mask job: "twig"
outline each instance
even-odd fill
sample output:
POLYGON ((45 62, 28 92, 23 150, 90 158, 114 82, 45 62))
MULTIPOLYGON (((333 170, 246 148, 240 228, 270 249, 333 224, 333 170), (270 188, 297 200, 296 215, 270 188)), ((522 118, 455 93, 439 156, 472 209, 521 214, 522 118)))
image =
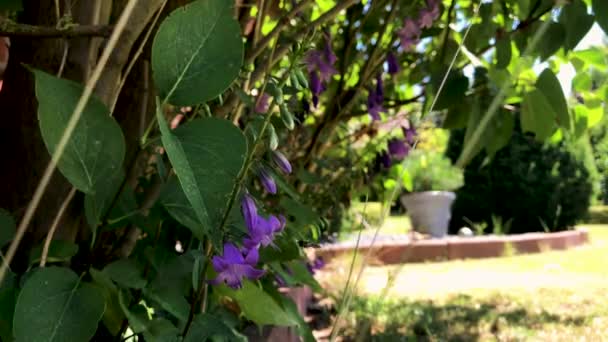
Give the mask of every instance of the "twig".
POLYGON ((62 156, 81 116, 105 67, 110 55, 114 49, 122 32, 123 32, 136 4, 138 0, 129 0, 114 29, 90 79, 88 80, 83 92, 57 145, 50 162, 44 172, 17 230, 14 238, 7 252, 5 260, 0 267, 0 284, 2 284, 8 266, 14 257, 18 247, 28 226, 31 221, 43 195, 57 166, 59 160, 62 156))
POLYGON ((45 267, 51 242, 61 219, 63 215, 69 204, 73 198, 76 192, 76 188, 72 186, 72 188, 63 202, 57 213, 50 229, 47 234, 42 253, 40 263, 40 267, 45 267))
MULTIPOLYGON (((149 39, 163 10, 167 3, 167 0, 165 0, 160 7, 156 15, 150 24, 150 25, 136 52, 134 54, 126 68, 122 76, 117 90, 117 94, 119 94, 124 86, 125 82, 136 62, 143 52, 143 50, 149 39)), ((111 114, 113 114, 116 104, 118 100, 118 96, 116 96, 111 107, 110 106, 111 114)), ((141 138, 142 134, 139 135, 141 138)))
POLYGON ((108 37, 111 35, 113 28, 111 25, 72 25, 65 27, 59 27, 39 26, 17 23, 7 18, 0 17, 0 36, 15 37, 47 38, 68 37, 108 37))
POLYGON ((289 12, 284 16, 280 20, 271 32, 260 40, 259 43, 255 44, 253 50, 249 52, 246 56, 244 65, 246 65, 253 62, 264 50, 270 43, 274 39, 275 39, 297 14, 313 3, 313 0, 302 0, 289 12))
MULTIPOLYGON (((337 16, 339 13, 360 1, 361 0, 344 0, 337 3, 333 8, 321 15, 318 19, 307 25, 306 29, 299 31, 292 37, 291 41, 298 41, 302 38, 309 35, 317 28, 325 24, 337 16)), ((269 57, 271 67, 277 64, 290 50, 292 44, 285 44, 278 48, 277 49, 273 57, 269 57)), ((252 83, 257 82, 263 75, 263 70, 258 72, 254 72, 251 77, 252 83)))

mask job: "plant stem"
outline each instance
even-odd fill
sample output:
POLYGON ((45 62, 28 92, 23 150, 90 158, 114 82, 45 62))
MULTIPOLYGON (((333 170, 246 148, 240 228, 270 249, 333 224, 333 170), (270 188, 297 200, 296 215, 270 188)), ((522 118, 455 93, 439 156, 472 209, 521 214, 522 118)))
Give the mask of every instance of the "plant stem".
POLYGON ((63 215, 69 204, 73 198, 76 192, 76 188, 72 187, 70 191, 64 200, 58 211, 46 237, 42 252, 39 267, 45 267, 46 263, 51 242, 61 219, 63 215))

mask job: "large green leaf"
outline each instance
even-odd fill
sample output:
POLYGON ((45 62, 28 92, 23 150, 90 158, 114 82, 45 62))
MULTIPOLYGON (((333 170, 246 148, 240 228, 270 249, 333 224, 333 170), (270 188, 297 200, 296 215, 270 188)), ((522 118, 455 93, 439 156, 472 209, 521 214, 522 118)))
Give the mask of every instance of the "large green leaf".
POLYGON ((561 23, 551 22, 544 35, 542 39, 537 43, 536 49, 542 60, 544 60, 554 55, 562 46, 565 40, 566 36, 566 30, 561 23))
POLYGON ((154 40, 152 50, 152 67, 156 84, 163 102, 167 101, 172 104, 184 106, 198 104, 209 100, 221 94, 237 77, 243 61, 243 45, 238 22, 233 17, 233 1, 219 0, 199 0, 173 11, 161 24, 154 40))
POLYGON ((602 0, 592 0, 592 8, 595 15, 596 21, 606 34, 608 34, 608 1, 602 0))
POLYGON ((567 103, 560 83, 556 76, 550 68, 546 68, 539 76, 536 83, 536 88, 544 94, 546 99, 550 99, 549 103, 553 109, 556 116, 555 118, 560 126, 566 129, 571 129, 571 120, 567 103))
POLYGON ((511 41, 509 37, 503 37, 496 40, 496 68, 503 69, 507 67, 510 63, 512 55, 512 46, 511 41))
POLYGON ((137 211, 137 202, 133 190, 128 186, 124 186, 120 195, 115 199, 124 179, 124 173, 121 171, 112 178, 107 181, 105 185, 97 190, 95 194, 86 194, 84 204, 85 216, 89 225, 94 232, 100 224, 107 224, 108 227, 114 227, 123 225, 130 219, 134 220, 142 215, 137 211), (107 222, 101 222, 105 216, 107 222), (112 210, 109 209, 113 203, 112 210))
POLYGON ((182 322, 184 322, 188 319, 189 309, 189 305, 185 298, 183 293, 179 292, 179 289, 167 287, 162 287, 160 288, 153 288, 144 290, 145 295, 161 306, 165 310, 173 315, 182 322))
POLYGON ((163 116, 159 111, 158 118, 162 134, 162 141, 179 180, 182 188, 192 207, 201 225, 192 230, 195 236, 201 240, 208 234, 216 246, 220 244, 222 232, 218 229, 227 209, 229 197, 236 185, 236 181, 244 163, 247 151, 246 139, 240 130, 229 121, 215 118, 209 118, 193 120, 173 131, 169 129, 163 116))
POLYGON ((143 334, 146 342, 177 342, 182 340, 179 337, 180 332, 171 322, 163 318, 159 318, 154 320, 149 323, 146 330, 143 334))
POLYGON ((134 259, 121 259, 111 263, 104 268, 103 273, 118 284, 127 288, 132 288, 141 289, 145 286, 147 282, 143 274, 143 269, 134 259))
POLYGON ((275 301, 273 297, 250 281, 244 281, 242 289, 237 290, 233 290, 223 286, 219 289, 237 302, 245 317, 254 322, 261 325, 293 326, 299 323, 286 313, 280 304, 275 301))
POLYGON ((5 245, 13 239, 16 229, 16 224, 12 216, 5 210, 0 208, 0 248, 5 245))
POLYGON ((118 289, 109 277, 109 276, 101 271, 92 268, 88 271, 93 281, 103 292, 106 305, 106 309, 104 312, 102 320, 105 326, 113 335, 117 335, 120 330, 122 323, 125 318, 125 316, 120 306, 118 295, 118 289))
POLYGON ((16 306, 13 327, 16 340, 26 342, 59 341, 89 341, 94 334, 105 310, 104 295, 97 287, 82 282, 74 272, 66 268, 48 267, 36 271, 26 282, 19 295, 16 306))
POLYGON ((193 342, 206 341, 214 336, 222 339, 220 340, 231 341, 247 341, 246 337, 237 333, 220 319, 210 314, 200 314, 195 317, 189 330, 188 333, 184 339, 184 342, 193 342))
POLYGON ((14 312, 18 293, 18 282, 15 274, 9 271, 0 286, 0 341, 12 341, 13 335, 12 330, 14 312))
POLYGON ((592 27, 594 21, 594 17, 587 13, 587 7, 582 0, 575 0, 562 8, 559 19, 559 22, 563 24, 566 30, 566 33, 564 46, 567 51, 575 48, 576 46, 592 27))
MULTIPOLYGON (((61 240, 52 240, 49 246, 47 257, 47 263, 62 262, 69 261, 72 257, 76 255, 79 249, 78 245, 73 242, 69 241, 61 240)), ((36 264, 40 262, 43 250, 44 242, 35 247, 30 251, 29 260, 30 265, 36 264)))
MULTIPOLYGON (((62 173, 77 189, 87 193, 94 193, 98 187, 104 187, 105 182, 119 172, 125 155, 125 142, 123 134, 118 124, 109 115, 109 111, 103 103, 95 97, 91 97, 74 131, 58 164, 58 168, 62 173)), ((38 102, 38 116, 40 123, 40 127, 45 144, 50 153, 54 153, 79 99, 83 91, 83 87, 79 84, 71 81, 58 78, 38 70, 34 70, 36 81, 35 89, 38 102)))
POLYGON ((534 133, 537 140, 544 141, 554 133, 556 128, 556 115, 553 109, 544 95, 540 90, 536 89, 525 95, 522 105, 521 118, 520 117, 521 123, 522 131, 534 133))

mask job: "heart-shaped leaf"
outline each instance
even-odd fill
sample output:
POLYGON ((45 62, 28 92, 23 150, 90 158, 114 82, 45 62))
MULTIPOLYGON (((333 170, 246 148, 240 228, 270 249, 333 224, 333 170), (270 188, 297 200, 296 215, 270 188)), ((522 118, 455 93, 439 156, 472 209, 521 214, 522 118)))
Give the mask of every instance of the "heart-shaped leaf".
MULTIPOLYGON (((240 130, 229 121, 215 118, 209 118, 193 120, 173 131, 170 130, 161 112, 157 110, 157 115, 162 135, 162 141, 179 180, 183 191, 191 204, 198 220, 201 224, 193 232, 197 238, 203 239, 205 235, 210 236, 216 246, 221 244, 221 232, 218 228, 222 221, 227 210, 229 198, 235 188, 237 179, 244 163, 247 151, 246 139, 240 130)), ((192 229, 191 225, 187 226, 192 229)))
POLYGON ((238 75, 243 61, 243 44, 238 23, 233 17, 233 1, 219 0, 199 0, 177 9, 168 16, 160 26, 153 43, 152 52, 152 66, 155 82, 163 101, 176 105, 185 106, 199 104, 214 98, 226 90, 238 75))
MULTIPOLYGON (((99 187, 103 187, 106 181, 119 172, 125 155, 125 142, 123 134, 119 126, 114 119, 109 116, 109 111, 105 105, 95 97, 91 97, 75 129, 68 142, 64 152, 58 163, 58 168, 74 187, 86 193, 94 193, 99 187)), ((36 81, 35 89, 38 102, 38 116, 43 139, 50 154, 54 154, 83 90, 81 85, 72 81, 58 78, 38 70, 34 70, 36 81)))
POLYGON ((75 273, 68 268, 48 267, 36 271, 26 282, 19 295, 15 311, 13 326, 16 341, 61 342, 65 341, 84 342, 89 341, 94 335, 105 308, 103 293, 96 287, 87 283, 83 283, 75 273))

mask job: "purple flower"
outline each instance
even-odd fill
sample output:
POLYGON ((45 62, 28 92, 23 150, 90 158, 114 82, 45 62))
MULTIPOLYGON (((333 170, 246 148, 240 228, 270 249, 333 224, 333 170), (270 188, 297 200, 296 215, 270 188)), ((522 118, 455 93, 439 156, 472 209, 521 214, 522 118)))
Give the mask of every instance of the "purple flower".
POLYGON ((337 60, 337 58, 332 49, 331 40, 330 36, 326 33, 324 45, 322 50, 312 50, 307 53, 304 59, 309 75, 309 84, 313 97, 313 103, 315 107, 318 106, 319 96, 326 88, 324 83, 329 82, 334 75, 337 74, 337 70, 335 69, 334 65, 337 60))
POLYGON ((387 59, 386 60, 388 68, 388 73, 392 75, 394 75, 398 73, 400 69, 398 60, 397 59, 395 55, 391 52, 390 51, 387 55, 387 59))
POLYGON ((256 224, 256 220, 258 216, 257 209, 255 202, 251 196, 247 192, 243 198, 241 206, 246 226, 250 231, 255 224, 256 224))
POLYGON ((270 97, 268 94, 264 93, 259 96, 258 97, 256 101, 255 110, 258 113, 264 113, 268 112, 270 105, 269 101, 270 97))
POLYGON ((408 127, 402 127, 403 134, 407 143, 411 145, 415 144, 415 140, 417 133, 415 128, 410 122, 408 127))
POLYGON ((384 99, 383 82, 380 74, 377 77, 376 87, 375 91, 369 91, 367 102, 368 111, 373 120, 377 121, 381 120, 380 113, 387 111, 382 106, 384 99))
POLYGON ((392 164, 392 161, 390 155, 385 151, 379 155, 379 160, 383 167, 386 168, 390 168, 392 164))
POLYGON ((276 151, 273 151, 273 160, 276 165, 286 174, 290 174, 292 171, 292 167, 287 158, 279 151, 274 150, 276 151))
MULTIPOLYGON (((337 71, 334 67, 332 62, 328 59, 327 53, 318 50, 314 50, 308 52, 305 58, 305 62, 307 66, 307 70, 310 72, 314 71, 318 71, 320 75, 320 79, 323 81, 329 81, 333 75, 337 73, 337 71)), ((330 56, 333 61, 335 56, 333 53, 330 56)))
POLYGON ((320 95, 323 89, 321 80, 318 75, 317 71, 314 70, 309 72, 309 77, 310 81, 309 84, 311 91, 313 95, 320 95))
POLYGON ((242 288, 242 278, 255 279, 259 278, 266 272, 255 268, 259 258, 259 253, 257 249, 251 249, 247 251, 241 251, 233 243, 226 243, 224 246, 224 251, 222 256, 213 256, 212 263, 214 269, 218 274, 216 278, 210 281, 211 284, 216 284, 224 283, 234 289, 242 288))
POLYGON ((249 233, 249 237, 243 240, 243 243, 246 248, 255 249, 255 248, 273 246, 273 242, 275 235, 283 231, 286 222, 283 216, 278 217, 271 215, 267 218, 258 215, 255 219, 255 223, 250 227, 248 227, 249 233))
POLYGON ((406 143, 404 140, 394 138, 388 141, 388 150, 391 157, 395 159, 400 160, 404 158, 408 155, 410 148, 406 143))
POLYGON ((277 187, 275 181, 265 168, 261 168, 259 172, 259 176, 261 184, 262 184, 266 191, 272 194, 276 194, 277 192, 277 187))
POLYGON ((417 22, 409 18, 404 20, 404 25, 402 29, 398 31, 399 39, 400 37, 401 47, 406 51, 411 51, 412 49, 419 41, 421 30, 417 22))
POLYGON ((432 27, 433 23, 439 16, 439 4, 434 0, 427 0, 427 8, 420 10, 419 24, 421 28, 428 28, 432 27))
POLYGON ((312 263, 308 262, 306 266, 310 273, 314 275, 316 272, 316 271, 321 269, 325 266, 325 262, 321 258, 317 258, 312 263))

